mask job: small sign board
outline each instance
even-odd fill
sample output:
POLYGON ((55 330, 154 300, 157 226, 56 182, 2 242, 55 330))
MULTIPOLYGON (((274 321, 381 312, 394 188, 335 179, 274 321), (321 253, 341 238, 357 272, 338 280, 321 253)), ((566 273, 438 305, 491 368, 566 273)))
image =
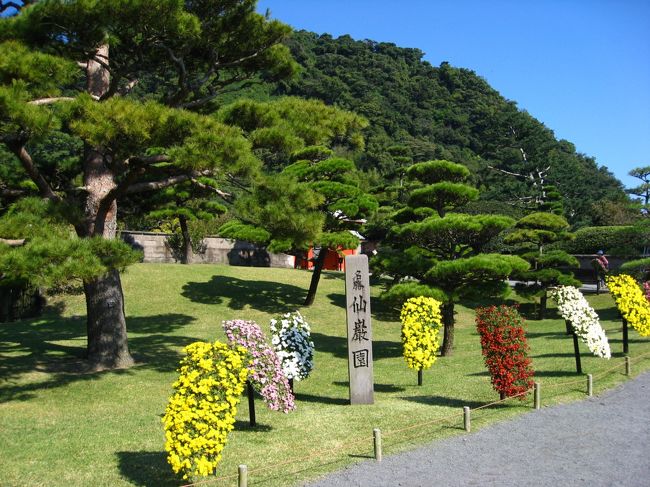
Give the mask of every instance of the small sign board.
POLYGON ((345 257, 345 271, 348 349, 350 396, 350 404, 373 404, 374 399, 372 337, 368 261, 367 255, 354 255, 345 257))

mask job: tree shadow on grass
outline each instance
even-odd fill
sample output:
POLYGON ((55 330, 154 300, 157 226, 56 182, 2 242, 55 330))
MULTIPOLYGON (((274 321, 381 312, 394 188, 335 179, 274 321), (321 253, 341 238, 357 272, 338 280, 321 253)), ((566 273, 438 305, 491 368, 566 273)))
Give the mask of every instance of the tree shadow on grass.
POLYGON ((38 390, 64 386, 74 382, 95 380, 106 374, 131 374, 140 368, 145 368, 163 372, 175 370, 180 359, 179 349, 196 339, 169 334, 195 320, 190 316, 179 314, 169 314, 127 318, 127 327, 129 334, 129 348, 136 362, 132 368, 98 372, 90 369, 85 357, 87 343, 85 317, 64 318, 56 313, 50 313, 38 319, 0 324, 0 376, 2 380, 0 387, 0 402, 32 399, 38 390), (25 381, 23 376, 34 372, 46 374, 42 380, 25 381))
MULTIPOLYGON (((321 352, 329 353, 338 358, 348 358, 348 351, 347 338, 327 335, 312 332, 311 337, 315 345, 315 349, 321 352)), ((399 342, 385 341, 373 341, 373 359, 376 360, 399 357, 402 355, 402 347, 399 342)))
POLYGON ((180 476, 174 475, 166 459, 166 453, 163 451, 128 451, 124 452, 117 452, 120 472, 122 476, 134 485, 146 487, 156 487, 177 486, 182 483, 180 476))
POLYGON ((350 402, 348 398, 343 398, 320 396, 300 393, 296 393, 295 396, 297 401, 305 402, 326 404, 333 405, 349 405, 350 402))
MULTIPOLYGON (((384 393, 388 393, 401 392, 405 390, 405 388, 400 386, 396 386, 392 384, 385 384, 375 383, 373 387, 375 392, 384 393)), ((337 386, 345 387, 349 387, 349 381, 336 381, 332 383, 337 386)))
POLYGON ((273 430, 273 426, 265 424, 261 424, 257 422, 255 426, 251 426, 249 421, 236 420, 234 425, 234 429, 238 431, 249 432, 269 432, 273 430))
POLYGON ((615 322, 617 321, 620 323, 622 319, 621 315, 617 307, 615 306, 613 307, 605 308, 597 310, 598 315, 601 322, 607 321, 611 321, 615 322))
POLYGON ((307 293, 306 289, 291 285, 273 282, 240 279, 230 276, 223 276, 217 275, 207 282, 189 282, 183 286, 182 296, 194 302, 205 304, 222 304, 226 301, 229 308, 239 311, 247 306, 260 311, 269 312, 288 312, 302 306, 307 293))

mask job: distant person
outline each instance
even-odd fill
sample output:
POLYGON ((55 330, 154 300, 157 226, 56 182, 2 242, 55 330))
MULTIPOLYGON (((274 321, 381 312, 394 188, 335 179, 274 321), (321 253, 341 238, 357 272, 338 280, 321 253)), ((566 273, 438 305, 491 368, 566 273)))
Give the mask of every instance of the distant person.
POLYGON ((598 250, 596 257, 593 262, 595 271, 596 271, 598 283, 601 287, 605 287, 605 277, 609 270, 609 263, 605 255, 603 250, 598 250))

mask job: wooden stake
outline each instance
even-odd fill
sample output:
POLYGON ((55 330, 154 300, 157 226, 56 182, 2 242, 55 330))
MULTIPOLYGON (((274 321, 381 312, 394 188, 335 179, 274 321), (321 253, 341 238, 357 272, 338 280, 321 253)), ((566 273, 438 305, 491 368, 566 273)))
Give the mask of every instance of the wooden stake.
POLYGON ((628 324, 627 320, 624 318, 622 319, 623 325, 622 331, 623 333, 623 353, 625 354, 629 353, 628 336, 628 324))
POLYGON ((534 385, 534 406, 537 411, 541 408, 541 385, 539 382, 535 382, 534 385))
POLYGON ((631 374, 631 363, 630 358, 631 357, 627 356, 625 358, 625 375, 630 376, 631 374))
POLYGON ((582 373, 580 352, 577 334, 574 332, 572 333, 573 337, 574 350, 576 365, 576 370, 578 374, 582 373))
POLYGON ((464 416, 464 427, 466 432, 470 432, 471 430, 471 417, 470 408, 466 406, 464 408, 463 406, 464 416))
POLYGON ((378 428, 373 429, 374 449, 375 458, 378 462, 382 461, 382 451, 381 430, 378 428))
POLYGON ((245 465, 239 465, 238 470, 238 487, 247 487, 248 483, 247 480, 247 466, 245 465))
POLYGON ((573 332, 573 328, 569 320, 565 320, 566 333, 567 335, 571 335, 573 332))
POLYGON ((593 378, 592 374, 588 374, 587 377, 587 394, 589 397, 593 396, 593 378))
POLYGON ((249 422, 251 427, 257 426, 256 425, 255 405, 254 398, 254 390, 251 382, 247 380, 247 391, 249 411, 249 422))

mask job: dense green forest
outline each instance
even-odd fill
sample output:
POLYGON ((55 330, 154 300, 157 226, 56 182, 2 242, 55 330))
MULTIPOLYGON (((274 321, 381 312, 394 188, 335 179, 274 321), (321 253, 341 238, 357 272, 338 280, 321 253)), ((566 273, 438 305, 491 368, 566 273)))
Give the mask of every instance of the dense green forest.
POLYGON ((605 167, 598 165, 594 159, 578 152, 570 141, 556 139, 552 131, 525 111, 518 109, 516 102, 505 99, 482 78, 471 70, 450 66, 447 62, 435 67, 423 60, 424 53, 418 49, 397 47, 393 44, 367 40, 357 41, 348 36, 334 37, 298 30, 287 43, 302 69, 299 75, 289 80, 254 88, 250 93, 253 97, 271 97, 286 95, 315 98, 362 115, 370 122, 365 130, 366 150, 356 155, 357 163, 375 185, 388 184, 399 180, 407 163, 446 158, 466 165, 476 177, 475 183, 481 191, 482 209, 486 208, 484 201, 501 202, 506 204, 491 203, 495 211, 508 212, 508 204, 535 210, 534 201, 548 185, 555 186, 563 198, 565 215, 574 228, 594 224, 607 224, 598 210, 606 201, 623 202, 627 199, 622 185, 605 167))

